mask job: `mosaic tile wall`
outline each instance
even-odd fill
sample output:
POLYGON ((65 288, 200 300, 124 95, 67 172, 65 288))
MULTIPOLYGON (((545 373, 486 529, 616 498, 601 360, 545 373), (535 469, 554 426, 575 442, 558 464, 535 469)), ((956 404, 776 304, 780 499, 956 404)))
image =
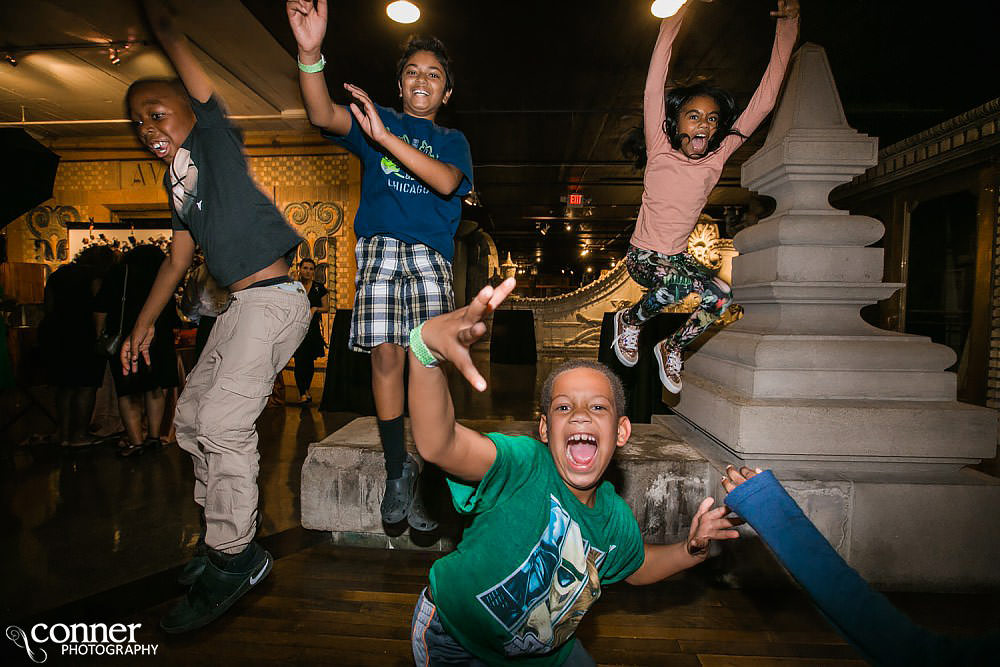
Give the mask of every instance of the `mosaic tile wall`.
MULTIPOLYGON (((300 257, 311 256, 324 265, 321 274, 334 296, 332 303, 338 308, 350 308, 353 300, 354 266, 353 249, 355 240, 351 222, 357 207, 357 183, 350 184, 353 157, 345 153, 321 155, 288 155, 248 157, 250 173, 264 193, 275 202, 281 212, 290 211, 289 221, 306 240, 299 252, 300 257)), ((56 175, 53 198, 7 226, 8 252, 10 261, 43 263, 53 270, 71 258, 67 257, 67 223, 93 220, 99 222, 115 221, 115 209, 140 210, 145 206, 162 212, 167 202, 162 186, 163 162, 150 160, 61 161, 56 175)))

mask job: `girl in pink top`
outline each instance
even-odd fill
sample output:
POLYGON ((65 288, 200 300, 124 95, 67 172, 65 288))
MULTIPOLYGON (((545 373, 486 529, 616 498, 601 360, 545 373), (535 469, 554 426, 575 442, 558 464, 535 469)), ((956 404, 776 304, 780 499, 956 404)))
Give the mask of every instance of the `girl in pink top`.
POLYGON ((700 294, 701 303, 681 328, 654 348, 662 383, 674 394, 681 390, 682 350, 721 316, 732 302, 730 287, 686 252, 688 239, 711 192, 719 180, 725 162, 753 132, 773 108, 798 34, 799 0, 778 0, 777 10, 770 13, 778 18, 775 38, 767 71, 745 110, 737 116, 736 102, 728 92, 703 83, 664 92, 672 44, 683 22, 686 6, 662 22, 647 74, 644 97, 645 174, 641 206, 625 264, 633 279, 648 290, 639 302, 615 314, 613 347, 622 364, 632 367, 639 361, 638 338, 641 325, 668 305, 679 302, 692 293, 700 294))

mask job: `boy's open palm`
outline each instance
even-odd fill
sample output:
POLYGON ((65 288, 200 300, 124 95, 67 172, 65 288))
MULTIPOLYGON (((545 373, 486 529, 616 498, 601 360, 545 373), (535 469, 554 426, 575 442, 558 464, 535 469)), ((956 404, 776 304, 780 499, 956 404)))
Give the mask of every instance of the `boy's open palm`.
POLYGON ((487 383, 476 368, 470 356, 469 348, 485 334, 487 329, 484 320, 506 299, 516 286, 516 279, 508 278, 495 288, 487 286, 482 289, 469 305, 449 313, 432 318, 424 323, 422 335, 425 344, 437 358, 450 361, 478 391, 484 391, 487 383))
POLYGON ((725 517, 731 511, 725 505, 712 509, 714 498, 708 497, 702 501, 692 521, 687 544, 687 549, 689 554, 696 557, 707 557, 710 540, 718 540, 738 538, 740 533, 733 528, 743 523, 742 519, 725 517))
POLYGON ((286 0, 286 10, 290 25, 299 48, 303 51, 317 51, 321 49, 327 25, 327 0, 317 0, 315 6, 313 0, 286 0))
POLYGON ((364 133, 377 143, 381 145, 389 133, 385 127, 369 95, 363 89, 345 82, 344 87, 356 100, 348 106, 364 133))

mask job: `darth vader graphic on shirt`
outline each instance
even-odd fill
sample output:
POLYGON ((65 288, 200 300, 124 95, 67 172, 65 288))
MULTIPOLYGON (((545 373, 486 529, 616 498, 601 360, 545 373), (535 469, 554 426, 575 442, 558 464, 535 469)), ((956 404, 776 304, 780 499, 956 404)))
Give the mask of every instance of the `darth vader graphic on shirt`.
POLYGON ((550 496, 549 522, 535 547, 520 566, 497 585, 477 595, 477 599, 510 634, 511 638, 504 646, 505 655, 512 656, 545 653, 557 648, 572 636, 587 610, 600 597, 601 589, 598 569, 607 555, 583 538, 580 528, 555 496, 550 496))

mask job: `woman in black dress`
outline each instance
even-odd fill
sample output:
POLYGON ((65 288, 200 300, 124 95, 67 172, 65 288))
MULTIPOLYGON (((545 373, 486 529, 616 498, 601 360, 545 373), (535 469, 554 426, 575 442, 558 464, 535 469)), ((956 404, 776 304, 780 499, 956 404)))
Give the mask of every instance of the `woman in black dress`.
POLYGON ((321 314, 329 309, 329 292, 325 287, 314 280, 316 265, 312 259, 306 258, 299 262, 299 280, 306 290, 310 303, 311 321, 309 329, 303 341, 294 354, 294 373, 299 396, 298 405, 307 406, 313 401, 309 392, 315 369, 315 359, 325 353, 325 343, 321 329, 321 314))
POLYGON ((56 440, 64 446, 84 446, 93 444, 94 439, 88 432, 94 408, 97 389, 102 383, 106 360, 98 356, 95 349, 96 335, 93 318, 95 295, 115 261, 115 252, 109 246, 91 246, 81 251, 73 261, 57 269, 48 279, 45 289, 45 314, 39 333, 49 383, 56 388, 57 411, 59 420, 56 440))
MULTIPOLYGON (((171 300, 165 307, 155 323, 155 336, 149 351, 151 360, 148 366, 140 356, 138 371, 125 376, 117 354, 110 359, 110 367, 118 398, 120 415, 125 426, 128 441, 118 453, 122 456, 141 454, 145 448, 163 446, 160 438, 166 402, 164 389, 178 386, 179 379, 174 341, 174 328, 180 324, 175 305, 171 300), (143 438, 143 412, 146 416, 146 434, 143 438)), ((99 326, 110 332, 131 332, 165 256, 162 250, 154 245, 142 244, 130 250, 105 280, 97 297, 96 313, 99 326)))

